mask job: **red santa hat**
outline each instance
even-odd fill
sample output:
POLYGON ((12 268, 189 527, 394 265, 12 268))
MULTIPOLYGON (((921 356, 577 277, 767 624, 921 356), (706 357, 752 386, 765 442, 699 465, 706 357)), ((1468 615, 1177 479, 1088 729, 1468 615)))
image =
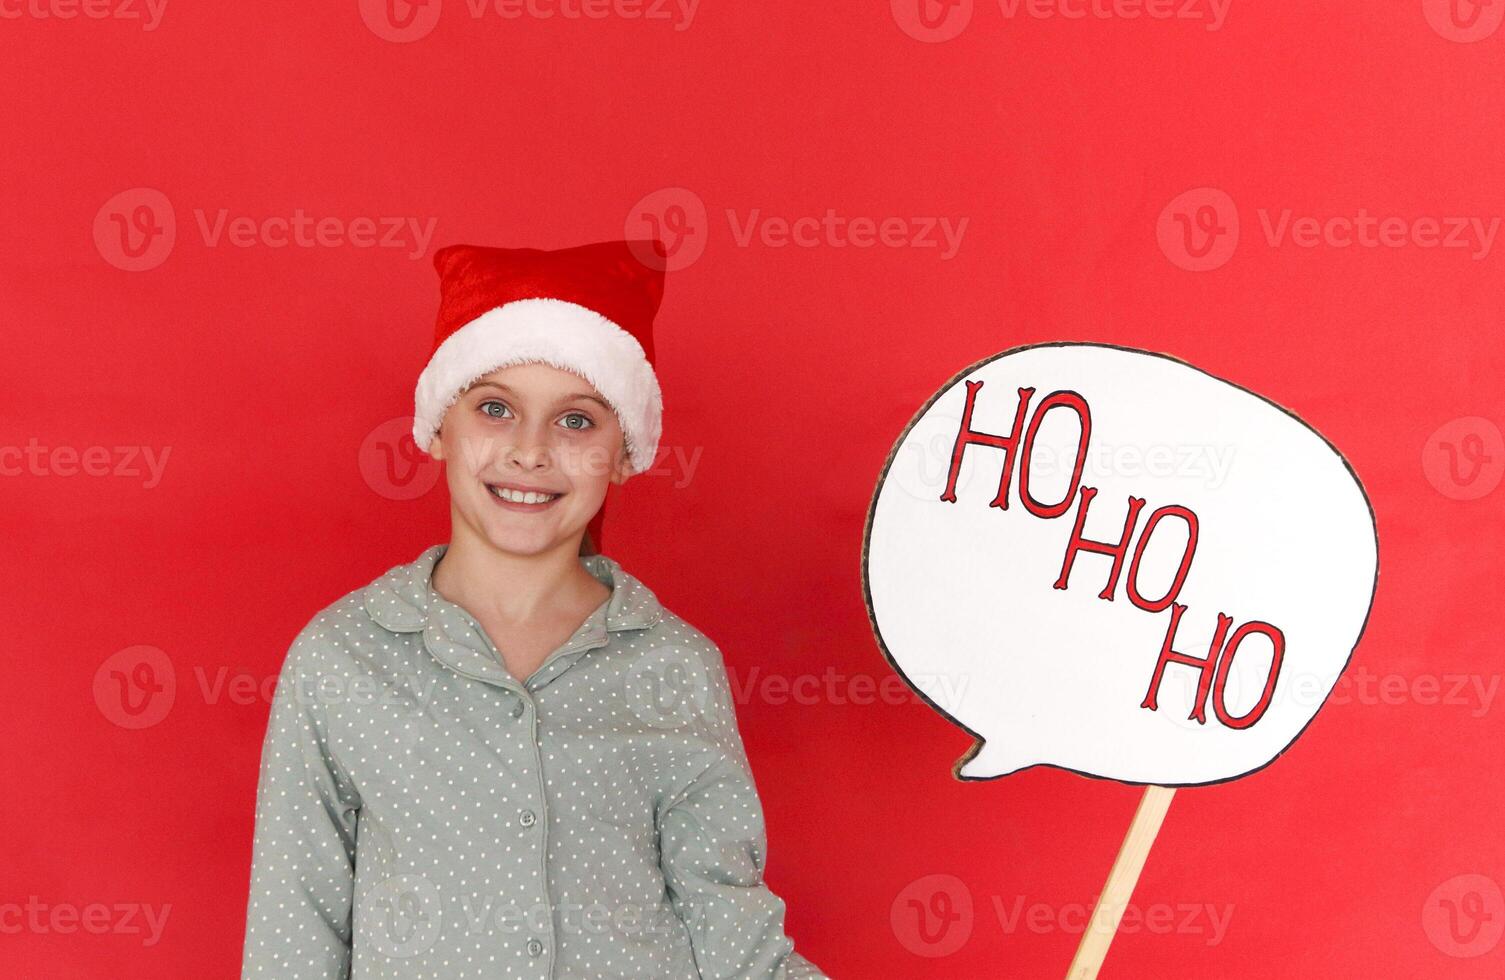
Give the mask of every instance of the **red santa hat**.
POLYGON ((497 369, 519 363, 542 362, 579 374, 613 407, 623 430, 631 474, 646 470, 654 459, 661 433, 662 399, 653 364, 652 323, 663 295, 664 271, 642 261, 664 253, 655 241, 608 241, 554 251, 451 245, 435 252, 441 295, 433 351, 416 384, 413 436, 420 450, 427 451, 449 406, 477 379, 497 369))

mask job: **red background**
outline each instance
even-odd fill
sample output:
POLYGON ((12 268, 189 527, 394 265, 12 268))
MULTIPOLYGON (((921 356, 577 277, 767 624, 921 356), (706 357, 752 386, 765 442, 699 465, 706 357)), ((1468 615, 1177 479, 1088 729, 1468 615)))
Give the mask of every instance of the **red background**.
MULTIPOLYGON (((1467 44, 1432 26, 1421 3, 1233 4, 1219 30, 1191 19, 1035 17, 981 1, 955 39, 925 44, 900 27, 905 5, 705 2, 685 30, 663 20, 475 17, 451 0, 429 36, 398 44, 367 28, 356 3, 190 4, 170 0, 161 24, 23 15, 0 22, 6 235, 0 237, 0 447, 43 446, 50 456, 0 477, 5 625, 0 903, 172 905, 162 939, 29 928, 0 932, 0 976, 233 977, 238 970, 265 699, 214 689, 219 672, 262 685, 314 611, 448 534, 445 493, 371 478, 372 444, 399 432, 428 346, 436 296, 431 249, 454 242, 557 247, 624 235, 645 197, 704 203, 703 255, 671 273, 658 331, 667 457, 614 496, 604 548, 720 644, 736 683, 835 671, 838 692, 892 675, 875 646, 861 597, 859 556, 864 515, 885 455, 913 413, 954 371, 1002 348, 1063 338, 1164 350, 1290 407, 1347 453, 1373 500, 1381 537, 1381 580, 1369 628, 1349 670, 1403 681, 1459 675, 1498 683, 1501 499, 1427 477, 1440 426, 1477 415, 1501 423, 1501 254, 1442 248, 1271 244, 1258 214, 1494 217, 1505 212, 1498 165, 1505 126, 1505 29, 1467 44), (300 208, 313 217, 436 219, 430 250, 205 242, 195 214, 285 218, 300 208), (761 217, 967 218, 960 249, 736 241, 755 208, 761 217), (1224 190, 1239 210, 1242 237, 1221 268, 1189 272, 1157 244, 1157 222, 1172 199, 1201 186, 1224 190), (159 190, 176 210, 176 245, 154 269, 125 272, 95 243, 95 217, 117 193, 159 190), (165 718, 137 731, 115 724, 93 685, 107 657, 140 644, 165 652, 178 688, 165 718), (161 477, 71 475, 55 451, 98 446, 170 452, 161 477)), ((1498 705, 1360 696, 1356 687, 1271 768, 1237 783, 1179 792, 1134 898, 1139 905, 1232 905, 1226 937, 1190 930, 1120 934, 1103 973, 1113 977, 1499 977, 1505 944, 1473 959, 1447 955, 1435 929, 1444 883, 1465 873, 1505 882, 1505 730, 1498 705)), ((1070 927, 1001 926, 994 905, 1090 903, 1111 863, 1140 791, 1047 769, 973 785, 949 775, 970 740, 920 703, 789 702, 754 689, 738 710, 768 816, 772 883, 799 948, 836 977, 1061 977, 1079 938, 1070 927), (890 916, 912 882, 938 873, 958 878, 976 907, 970 937, 948 956, 926 957, 890 916)), ((1498 445, 1478 480, 1499 479, 1498 445)), ((1481 891, 1496 930, 1505 908, 1481 891)))

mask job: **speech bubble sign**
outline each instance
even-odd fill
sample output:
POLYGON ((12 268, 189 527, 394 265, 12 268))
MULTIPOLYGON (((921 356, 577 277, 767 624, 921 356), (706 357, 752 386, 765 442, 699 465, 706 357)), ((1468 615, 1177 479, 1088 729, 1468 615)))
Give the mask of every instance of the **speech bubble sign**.
POLYGON ((1269 765, 1304 731, 1336 684, 1365 627, 1377 582, 1378 544, 1372 508, 1356 475, 1337 449, 1301 419, 1265 398, 1164 355, 1106 345, 1062 343, 1016 348, 975 363, 948 380, 911 421, 888 457, 870 506, 864 533, 863 586, 873 628, 884 656, 926 702, 978 740, 953 769, 959 779, 992 779, 1038 765, 1139 785, 1194 786, 1235 779, 1269 765))

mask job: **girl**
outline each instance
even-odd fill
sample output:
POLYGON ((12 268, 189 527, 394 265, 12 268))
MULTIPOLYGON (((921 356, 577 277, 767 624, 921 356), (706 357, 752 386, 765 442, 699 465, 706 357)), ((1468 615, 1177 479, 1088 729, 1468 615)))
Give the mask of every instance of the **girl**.
POLYGON ((784 904, 764 885, 765 835, 761 807, 738 730, 721 652, 705 635, 661 605, 650 589, 597 549, 606 489, 651 465, 660 435, 661 397, 652 366, 651 326, 664 286, 655 242, 608 242, 555 252, 451 246, 436 253, 442 293, 434 351, 417 384, 414 438, 444 466, 451 499, 451 537, 320 611, 297 636, 284 662, 263 748, 243 969, 244 978, 670 978, 822 978, 783 932, 784 904))

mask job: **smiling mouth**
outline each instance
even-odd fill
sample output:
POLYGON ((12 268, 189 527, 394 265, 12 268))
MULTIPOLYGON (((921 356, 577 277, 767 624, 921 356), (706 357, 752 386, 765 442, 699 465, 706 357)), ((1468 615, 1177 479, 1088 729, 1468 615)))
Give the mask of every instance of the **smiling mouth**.
POLYGON ((494 497, 502 502, 518 506, 541 508, 546 507, 563 495, 559 493, 548 494, 529 491, 519 491, 487 484, 488 492, 494 497))

